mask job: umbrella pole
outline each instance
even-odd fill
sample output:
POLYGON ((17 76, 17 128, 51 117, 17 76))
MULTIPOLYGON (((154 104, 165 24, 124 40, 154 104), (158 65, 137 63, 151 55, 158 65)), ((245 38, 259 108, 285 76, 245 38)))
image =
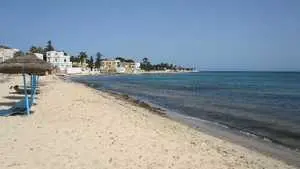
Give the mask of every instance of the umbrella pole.
POLYGON ((29 115, 29 108, 28 97, 27 93, 26 78, 24 72, 23 75, 24 87, 25 101, 25 106, 27 115, 29 115))
POLYGON ((37 76, 36 79, 36 86, 38 86, 39 76, 37 76))
POLYGON ((37 75, 33 75, 34 85, 34 89, 33 102, 35 105, 35 97, 37 90, 37 75))
POLYGON ((30 100, 30 106, 32 106, 33 94, 33 75, 30 75, 30 87, 31 85, 30 89, 31 99, 30 97, 31 102, 30 100))
POLYGON ((31 103, 30 106, 31 104, 30 108, 32 106, 34 102, 35 90, 35 75, 31 75, 31 103))

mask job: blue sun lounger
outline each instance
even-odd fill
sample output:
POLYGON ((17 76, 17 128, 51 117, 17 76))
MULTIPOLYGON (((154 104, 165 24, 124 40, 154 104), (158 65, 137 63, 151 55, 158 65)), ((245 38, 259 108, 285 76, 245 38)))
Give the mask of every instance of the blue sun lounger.
POLYGON ((30 98, 29 95, 27 92, 27 88, 26 77, 24 73, 23 75, 24 89, 24 93, 25 95, 24 99, 18 102, 12 107, 10 109, 4 110, 0 110, 0 116, 8 116, 16 114, 25 114, 30 115, 30 111, 33 104, 34 105, 36 102, 36 100, 35 100, 38 84, 39 77, 36 75, 30 75, 30 80, 31 80, 30 84, 31 88, 30 98))

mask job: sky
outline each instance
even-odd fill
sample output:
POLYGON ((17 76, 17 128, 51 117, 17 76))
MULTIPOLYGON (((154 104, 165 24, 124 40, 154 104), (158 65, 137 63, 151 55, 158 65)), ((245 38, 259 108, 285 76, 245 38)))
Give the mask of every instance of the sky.
POLYGON ((0 11, 2 18, 0 24, 0 43, 27 51, 31 45, 45 46, 47 41, 51 40, 56 49, 65 51, 73 55, 77 54, 81 51, 85 51, 90 55, 94 55, 98 51, 108 57, 123 56, 141 61, 143 57, 147 57, 154 63, 167 62, 185 66, 194 67, 200 70, 235 70, 300 71, 300 0, 294 0, 79 0, 1 0, 0 11))

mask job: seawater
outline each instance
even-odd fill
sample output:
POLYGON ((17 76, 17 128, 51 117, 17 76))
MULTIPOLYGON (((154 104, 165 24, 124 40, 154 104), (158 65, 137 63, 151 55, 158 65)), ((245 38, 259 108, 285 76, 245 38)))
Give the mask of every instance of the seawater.
POLYGON ((205 120, 239 130, 243 132, 259 136, 276 143, 295 149, 300 149, 300 73, 296 72, 199 72, 198 73, 156 74, 125 75, 103 76, 87 76, 73 77, 73 80, 80 82, 89 84, 100 90, 108 90, 122 93, 142 99, 143 99, 172 111, 188 116, 205 120))

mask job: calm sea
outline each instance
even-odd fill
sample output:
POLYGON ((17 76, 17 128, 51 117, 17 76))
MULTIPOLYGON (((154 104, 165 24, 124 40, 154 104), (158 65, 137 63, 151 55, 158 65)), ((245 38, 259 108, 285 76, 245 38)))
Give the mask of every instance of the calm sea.
POLYGON ((166 74, 121 75, 117 76, 93 76, 73 77, 77 81, 87 83, 100 90, 108 90, 122 93, 146 100, 152 103, 181 114, 206 120, 259 136, 288 147, 296 149, 300 149, 300 73, 276 72, 200 72, 198 73, 166 74))

